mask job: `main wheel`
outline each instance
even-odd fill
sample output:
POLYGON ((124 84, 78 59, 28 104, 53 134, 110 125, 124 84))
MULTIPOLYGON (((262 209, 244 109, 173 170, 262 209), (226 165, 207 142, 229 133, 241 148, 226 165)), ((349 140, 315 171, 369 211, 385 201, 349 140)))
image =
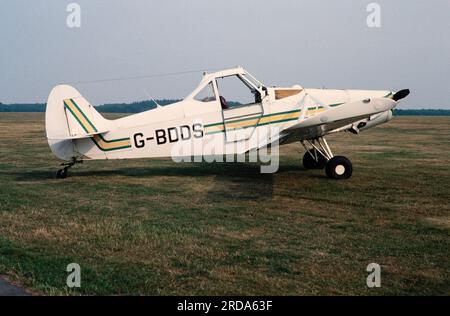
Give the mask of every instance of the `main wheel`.
POLYGON ((341 156, 335 156, 326 163, 326 167, 325 168, 326 174, 329 178, 340 179, 347 179, 351 177, 352 173, 352 164, 350 160, 345 157, 341 156))
POLYGON ((67 178, 68 171, 67 170, 67 169, 63 168, 65 169, 61 169, 57 171, 56 176, 59 179, 63 179, 67 178))
POLYGON ((303 160, 303 166, 307 169, 323 169, 327 163, 327 159, 319 152, 314 149, 311 153, 314 154, 312 155, 317 154, 318 160, 316 161, 308 151, 304 153, 303 160))

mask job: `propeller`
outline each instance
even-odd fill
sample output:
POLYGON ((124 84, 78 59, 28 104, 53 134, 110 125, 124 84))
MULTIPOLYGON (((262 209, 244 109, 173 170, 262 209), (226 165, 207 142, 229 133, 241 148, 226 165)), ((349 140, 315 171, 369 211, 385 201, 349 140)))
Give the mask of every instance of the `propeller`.
POLYGON ((410 94, 410 90, 408 89, 404 89, 395 93, 392 97, 392 98, 394 101, 398 101, 406 97, 410 94))

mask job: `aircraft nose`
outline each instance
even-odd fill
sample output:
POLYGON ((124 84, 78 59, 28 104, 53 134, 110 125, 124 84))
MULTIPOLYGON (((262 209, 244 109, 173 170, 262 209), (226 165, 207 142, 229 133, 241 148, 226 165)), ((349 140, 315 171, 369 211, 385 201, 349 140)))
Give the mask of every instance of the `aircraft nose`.
POLYGON ((408 89, 403 89, 395 93, 390 97, 389 98, 385 97, 386 98, 376 99, 376 100, 373 104, 374 109, 377 111, 386 111, 391 110, 397 106, 400 100, 405 98, 410 94, 410 90, 408 89))
POLYGON ((387 111, 393 109, 397 104, 398 103, 394 100, 389 98, 383 98, 381 99, 377 99, 372 102, 373 107, 375 111, 387 111))

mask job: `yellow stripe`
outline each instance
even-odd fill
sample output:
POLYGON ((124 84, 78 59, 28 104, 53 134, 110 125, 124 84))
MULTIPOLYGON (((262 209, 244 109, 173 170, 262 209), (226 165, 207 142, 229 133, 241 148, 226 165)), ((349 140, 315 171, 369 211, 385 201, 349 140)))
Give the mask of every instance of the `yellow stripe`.
POLYGON ((318 114, 323 112, 327 110, 328 109, 322 108, 317 108, 319 109, 315 109, 309 110, 307 111, 305 116, 308 117, 310 117, 318 114))
POLYGON ((63 100, 76 117, 83 125, 88 131, 88 133, 95 133, 95 131, 91 125, 84 117, 70 99, 63 100))
MULTIPOLYGON (((109 142, 105 141, 100 135, 94 135, 92 138, 99 147, 103 150, 111 150, 116 148, 127 147, 131 146, 131 141, 128 139, 119 141, 109 142)), ((88 131, 88 133, 94 133, 96 132, 90 123, 86 120, 84 116, 80 111, 73 103, 71 99, 64 100, 65 104, 69 107, 72 112, 79 121, 88 131)))
MULTIPOLYGON (((266 124, 271 122, 297 118, 299 116, 299 112, 295 112, 293 113, 289 113, 270 116, 264 117, 259 120, 259 118, 256 118, 243 121, 237 122, 226 123, 227 129, 229 128, 232 129, 249 127, 254 126, 257 124, 266 124)), ((222 124, 218 125, 212 126, 206 128, 207 132, 211 132, 222 131, 224 128, 222 124)))
POLYGON ((259 123, 259 124, 263 124, 275 121, 278 121, 290 119, 294 119, 299 117, 299 112, 293 112, 295 113, 290 113, 275 115, 267 117, 263 117, 259 123))
POLYGON ((105 142, 99 135, 94 135, 93 137, 97 144, 104 150, 108 150, 120 147, 124 147, 131 146, 131 142, 129 139, 116 142, 110 143, 105 142))

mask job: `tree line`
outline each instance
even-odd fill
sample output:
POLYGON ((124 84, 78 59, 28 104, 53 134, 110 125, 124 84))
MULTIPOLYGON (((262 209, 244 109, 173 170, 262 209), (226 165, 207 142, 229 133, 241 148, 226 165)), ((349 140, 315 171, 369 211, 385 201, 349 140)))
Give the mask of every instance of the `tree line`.
MULTIPOLYGON (((157 106, 154 100, 146 100, 144 101, 138 101, 130 103, 113 103, 96 106, 96 108, 99 112, 106 113, 137 113, 149 110, 154 108, 157 106)), ((394 115, 403 116, 450 116, 450 109, 394 109, 394 115)), ((0 102, 0 112, 45 112, 46 107, 46 103, 20 104, 4 104, 0 102)), ((163 106, 180 101, 179 99, 160 99, 155 101, 160 105, 163 106)), ((237 102, 227 102, 231 105, 237 105, 237 102)))

